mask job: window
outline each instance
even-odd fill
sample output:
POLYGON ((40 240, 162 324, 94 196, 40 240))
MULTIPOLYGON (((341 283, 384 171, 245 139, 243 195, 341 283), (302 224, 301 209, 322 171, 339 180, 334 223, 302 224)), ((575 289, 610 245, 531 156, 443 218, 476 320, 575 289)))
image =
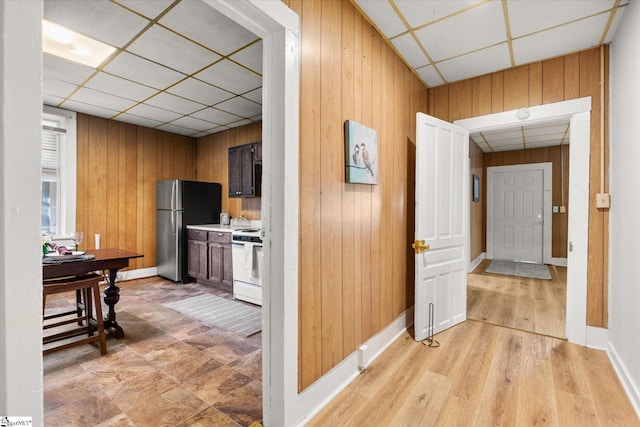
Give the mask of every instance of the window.
POLYGON ((41 155, 42 177, 42 201, 41 231, 48 233, 56 238, 67 237, 75 230, 76 186, 76 113, 51 107, 45 106, 43 111, 41 136, 42 142, 41 155))

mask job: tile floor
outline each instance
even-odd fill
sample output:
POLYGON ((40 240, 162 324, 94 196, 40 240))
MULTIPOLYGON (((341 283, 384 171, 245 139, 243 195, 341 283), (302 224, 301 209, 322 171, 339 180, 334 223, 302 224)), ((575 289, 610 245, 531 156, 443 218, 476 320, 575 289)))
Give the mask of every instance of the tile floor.
MULTIPOLYGON (((101 357, 98 346, 82 345, 44 356, 44 405, 46 426, 246 426, 262 419, 261 333, 247 338, 207 325, 169 309, 161 304, 209 292, 230 299, 230 295, 200 284, 177 285, 158 277, 149 278, 119 282, 121 299, 116 308, 118 322, 126 332, 123 339, 107 338, 108 354, 101 357)), ((74 293, 47 299, 47 309, 52 310, 75 298, 74 293)))

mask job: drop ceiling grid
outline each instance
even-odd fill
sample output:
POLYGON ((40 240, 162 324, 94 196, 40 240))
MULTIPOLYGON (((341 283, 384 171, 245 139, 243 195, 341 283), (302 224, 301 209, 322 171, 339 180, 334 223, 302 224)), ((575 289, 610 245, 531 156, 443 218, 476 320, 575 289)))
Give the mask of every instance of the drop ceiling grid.
POLYGON ((44 53, 44 99, 46 103, 104 117, 192 136, 213 133, 261 119, 262 57, 262 41, 200 1, 176 2, 97 1, 85 2, 45 0, 45 18, 101 41, 107 40, 119 50, 103 67, 97 70, 44 53), (112 26, 108 32, 105 25, 92 25, 105 15, 112 26), (218 113, 209 113, 199 117, 193 114, 217 109, 218 113), (119 37, 110 36, 115 27, 119 30, 119 37), (178 30, 184 30, 190 34, 180 34, 178 30), (216 21, 213 26, 207 19, 216 21), (207 40, 214 40, 207 46, 207 40))

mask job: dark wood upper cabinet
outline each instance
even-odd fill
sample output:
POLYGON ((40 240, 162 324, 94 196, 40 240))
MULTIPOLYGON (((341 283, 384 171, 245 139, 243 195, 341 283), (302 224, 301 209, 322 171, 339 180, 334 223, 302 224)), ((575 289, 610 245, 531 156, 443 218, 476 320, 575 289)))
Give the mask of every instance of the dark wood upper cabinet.
POLYGON ((262 157, 261 142, 252 143, 228 148, 228 173, 229 197, 261 197, 261 183, 262 167, 261 163, 262 157))

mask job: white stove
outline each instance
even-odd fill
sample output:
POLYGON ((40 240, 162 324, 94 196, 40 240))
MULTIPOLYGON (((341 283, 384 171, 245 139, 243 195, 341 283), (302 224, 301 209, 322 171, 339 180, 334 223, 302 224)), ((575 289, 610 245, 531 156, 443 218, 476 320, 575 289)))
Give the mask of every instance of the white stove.
POLYGON ((233 288, 234 298, 240 300, 258 305, 262 305, 262 279, 263 249, 261 233, 261 228, 252 226, 251 227, 237 228, 232 231, 232 251, 233 273, 234 281, 233 288))

